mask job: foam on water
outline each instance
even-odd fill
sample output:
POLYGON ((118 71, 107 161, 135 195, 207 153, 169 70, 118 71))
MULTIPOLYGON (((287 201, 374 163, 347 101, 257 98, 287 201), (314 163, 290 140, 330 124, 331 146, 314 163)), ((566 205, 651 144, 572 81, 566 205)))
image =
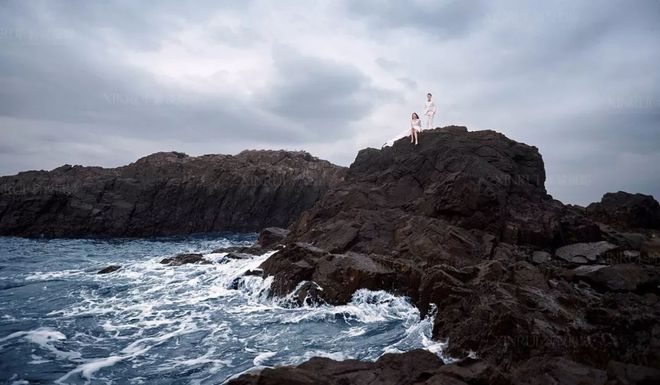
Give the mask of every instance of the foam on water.
MULTIPOLYGON (((340 306, 323 305, 292 307, 289 300, 268 297, 273 277, 243 276, 244 271, 257 269, 272 253, 244 259, 226 258, 226 253, 207 253, 204 257, 214 263, 207 265, 166 266, 158 262, 173 253, 209 250, 217 246, 242 245, 248 242, 229 239, 204 242, 195 239, 195 247, 188 246, 185 239, 170 244, 150 243, 163 253, 124 259, 108 251, 114 259, 94 259, 77 270, 63 263, 58 271, 48 262, 49 270, 15 272, 10 278, 0 269, 0 278, 15 281, 39 283, 1 291, 2 299, 11 297, 14 301, 1 309, 10 316, 0 319, 0 359, 17 361, 0 375, 0 380, 22 381, 46 368, 53 377, 43 378, 60 384, 132 382, 136 383, 165 384, 183 378, 192 383, 205 384, 220 383, 237 374, 260 367, 300 363, 314 356, 323 356, 335 359, 358 359, 373 360, 388 352, 401 352, 416 348, 425 348, 442 356, 443 343, 431 340, 433 315, 424 317, 407 299, 381 291, 358 290, 348 304, 340 306), (15 311, 20 295, 44 308, 31 311, 15 311), (102 264, 122 264, 121 270, 105 275, 94 274, 102 264), (50 289, 39 290, 39 284, 50 289)), ((78 254, 81 249, 90 253, 118 245, 99 242, 81 245, 75 243, 78 254)), ((148 246, 132 240, 142 249, 148 246)))

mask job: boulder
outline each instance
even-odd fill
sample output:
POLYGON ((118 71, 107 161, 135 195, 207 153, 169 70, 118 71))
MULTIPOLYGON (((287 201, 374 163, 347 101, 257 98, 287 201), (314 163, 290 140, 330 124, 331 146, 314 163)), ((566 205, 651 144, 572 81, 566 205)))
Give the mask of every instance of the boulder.
POLYGON ((98 271, 97 274, 107 274, 118 270, 122 267, 119 265, 110 265, 98 271))
POLYGON ((160 261, 160 263, 172 266, 178 266, 186 264, 210 264, 211 262, 205 259, 202 254, 188 253, 179 254, 174 257, 169 258, 165 258, 160 261))
POLYGON ((281 228, 275 227, 269 227, 264 229, 260 232, 258 240, 258 244, 263 248, 272 248, 279 245, 283 244, 285 240, 289 233, 289 230, 281 228))

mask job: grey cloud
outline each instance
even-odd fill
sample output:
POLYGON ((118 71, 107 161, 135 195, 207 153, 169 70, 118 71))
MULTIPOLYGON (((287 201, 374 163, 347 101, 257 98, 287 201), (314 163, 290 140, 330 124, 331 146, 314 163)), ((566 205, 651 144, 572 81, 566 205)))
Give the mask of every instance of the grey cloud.
POLYGON ((422 30, 442 38, 451 38, 458 37, 471 32, 478 27, 478 23, 486 14, 487 2, 482 0, 451 0, 419 2, 407 2, 395 0, 369 0, 365 1, 352 1, 347 3, 347 9, 352 16, 365 19, 379 30, 390 30, 400 28, 409 28, 422 30))
POLYGON ((274 61, 277 72, 277 81, 263 98, 263 103, 275 114, 288 118, 310 130, 307 136, 310 140, 340 138, 350 133, 350 123, 370 114, 378 104, 394 96, 388 91, 378 88, 371 84, 370 79, 353 66, 319 58, 307 57, 288 47, 278 47, 274 54, 274 61))

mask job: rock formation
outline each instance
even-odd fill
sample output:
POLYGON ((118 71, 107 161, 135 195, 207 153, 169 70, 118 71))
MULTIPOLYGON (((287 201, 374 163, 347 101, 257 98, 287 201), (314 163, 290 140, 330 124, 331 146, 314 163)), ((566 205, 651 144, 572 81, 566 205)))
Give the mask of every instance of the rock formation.
POLYGON ((272 151, 244 151, 237 155, 208 155, 193 157, 174 152, 155 153, 126 166, 111 169, 98 167, 63 166, 50 171, 26 171, 17 175, 0 177, 0 235, 63 237, 96 236, 154 236, 219 231, 258 231, 267 226, 286 227, 298 217, 301 212, 310 207, 330 188, 342 179, 345 169, 302 152, 272 151))
POLYGON ((660 229, 660 204, 651 196, 640 194, 632 194, 620 191, 615 193, 606 193, 602 198, 600 202, 590 204, 586 209, 586 214, 592 219, 611 226, 620 230, 641 229, 660 229))
MULTIPOLYGON (((263 274, 274 276, 273 295, 284 295, 298 288, 292 297, 301 303, 313 300, 339 304, 346 303, 357 288, 382 289, 405 295, 425 314, 435 303, 434 338, 449 339, 447 354, 462 360, 474 351, 482 363, 498 368, 508 381, 519 383, 604 383, 631 368, 658 378, 653 368, 660 368, 660 275, 655 234, 652 229, 630 235, 610 228, 596 215, 585 215, 589 210, 563 204, 546 194, 544 164, 536 148, 509 139, 493 131, 468 132, 464 127, 453 126, 421 132, 419 146, 411 146, 404 138, 388 148, 361 150, 343 180, 291 225, 284 247, 262 264, 263 274)), ((235 383, 284 384, 285 369, 306 385, 308 375, 371 371, 371 380, 380 364, 310 362, 295 368, 283 368, 237 379, 235 383)), ((456 377, 456 382, 431 381, 433 370, 412 368, 418 376, 412 383, 490 383, 482 378, 468 381, 456 377)), ((653 222, 634 220, 637 211, 620 210, 611 224, 646 226, 653 222)), ((643 207, 654 207, 658 204, 644 199, 643 207)), ((405 355, 394 360, 400 366, 408 359, 405 355)), ((328 379, 326 383, 351 383, 338 381, 328 379)))

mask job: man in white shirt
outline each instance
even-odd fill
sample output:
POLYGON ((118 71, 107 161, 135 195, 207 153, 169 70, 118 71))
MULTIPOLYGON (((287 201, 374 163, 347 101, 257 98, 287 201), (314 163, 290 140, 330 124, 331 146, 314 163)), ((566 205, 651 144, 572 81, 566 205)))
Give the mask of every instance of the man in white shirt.
POLYGON ((428 92, 427 96, 427 100, 424 107, 424 113, 427 117, 427 129, 431 129, 435 127, 433 127, 433 122, 434 116, 436 112, 436 106, 434 102, 432 100, 432 94, 428 92))

